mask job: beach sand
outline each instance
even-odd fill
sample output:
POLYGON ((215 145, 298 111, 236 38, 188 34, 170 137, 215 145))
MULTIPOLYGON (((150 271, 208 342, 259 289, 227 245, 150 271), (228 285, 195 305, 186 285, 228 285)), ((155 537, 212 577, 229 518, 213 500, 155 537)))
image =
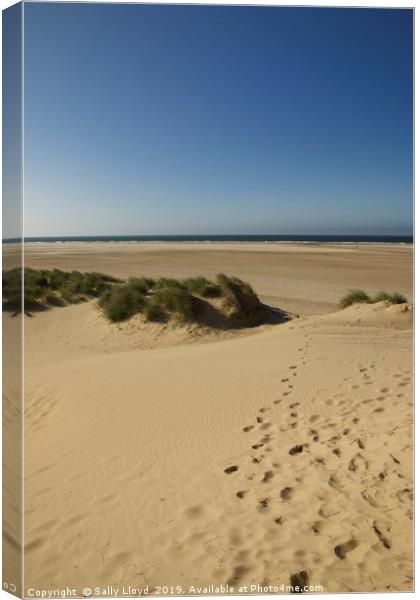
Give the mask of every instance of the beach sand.
MULTIPOLYGON (((328 244, 225 243, 221 244, 183 243, 122 243, 58 244, 25 244, 25 265, 34 268, 50 268, 73 269, 82 271, 97 270, 122 278, 139 275, 174 277, 183 277, 201 275, 212 277, 222 271, 250 281, 259 294, 267 303, 304 315, 320 314, 333 311, 340 299, 349 288, 361 288, 372 294, 383 288, 395 290, 412 298, 412 246, 404 245, 374 244, 363 245, 347 244, 328 244)), ((13 255, 6 245, 4 260, 6 268, 13 255)))
MULTIPOLYGON (((412 301, 412 247, 403 246, 356 246, 193 244, 45 244, 26 247, 25 266, 101 271, 121 277, 130 275, 211 276, 221 270, 249 281, 264 301, 299 316, 284 324, 257 327, 249 331, 208 335, 193 328, 160 327, 146 328, 140 323, 108 324, 92 302, 37 313, 25 319, 26 404, 25 409, 25 588, 83 587, 148 588, 152 592, 199 593, 207 586, 229 585, 232 593, 260 591, 250 586, 288 586, 294 573, 327 592, 413 590, 412 517, 412 306, 360 305, 337 312, 337 301, 351 288, 402 292, 412 301)), ((4 316, 5 335, 11 332, 18 322, 9 315, 4 316)))

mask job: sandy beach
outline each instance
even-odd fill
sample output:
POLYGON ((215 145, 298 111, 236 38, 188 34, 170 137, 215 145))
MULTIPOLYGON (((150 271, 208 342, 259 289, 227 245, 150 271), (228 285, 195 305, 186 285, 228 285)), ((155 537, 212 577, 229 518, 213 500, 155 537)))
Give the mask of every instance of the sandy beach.
MULTIPOLYGON (((284 592, 296 573, 325 592, 409 591, 413 589, 412 514, 412 424, 412 247, 404 245, 203 244, 108 244, 28 244, 25 248, 25 267, 103 272, 123 278, 134 275, 181 277, 225 272, 250 282, 264 303, 290 312, 295 317, 283 324, 259 326, 246 331, 208 333, 189 327, 145 325, 136 321, 113 325, 103 318, 94 302, 54 308, 25 317, 26 402, 25 407, 25 588, 43 589, 70 586, 80 591, 85 587, 148 589, 150 594, 203 594, 211 586, 228 586, 228 593, 284 592), (404 293, 409 303, 400 305, 357 305, 338 311, 338 301, 351 288, 404 293)), ((6 336, 17 324, 8 313, 3 317, 6 336)), ((8 268, 8 250, 6 246, 3 267, 8 268)))
MULTIPOLYGON (((123 278, 140 274, 148 276, 183 277, 201 275, 212 277, 220 272, 230 273, 251 282, 260 296, 265 302, 302 315, 320 314, 333 311, 342 296, 351 288, 365 289, 370 294, 379 290, 392 288, 412 299, 412 271, 413 249, 410 245, 374 244, 328 244, 225 243, 221 244, 183 243, 110 243, 44 244, 25 244, 25 265, 34 268, 59 268, 65 270, 73 269, 83 271, 104 271, 108 274, 123 278)), ((12 262, 13 251, 6 246, 4 258, 5 269, 12 262)))

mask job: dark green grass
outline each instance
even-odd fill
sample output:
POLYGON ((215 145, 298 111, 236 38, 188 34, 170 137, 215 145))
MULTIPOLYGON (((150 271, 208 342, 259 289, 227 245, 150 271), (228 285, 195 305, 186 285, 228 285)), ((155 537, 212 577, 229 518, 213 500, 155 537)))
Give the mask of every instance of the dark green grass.
MULTIPOLYGON (((203 311, 209 306, 205 299, 222 297, 223 301, 222 305, 234 302, 238 312, 243 311, 246 318, 246 306, 247 298, 258 299, 250 285, 235 277, 219 274, 215 282, 203 277, 192 277, 181 280, 166 278, 131 277, 125 282, 104 274, 95 272, 83 273, 76 271, 66 272, 58 269, 48 270, 38 270, 28 268, 24 269, 24 310, 46 308, 52 305, 59 306, 95 298, 105 317, 112 322, 121 322, 141 313, 150 321, 164 322, 173 317, 182 322, 198 322, 203 311)), ((21 310, 22 269, 3 271, 3 307, 17 311, 21 310)))
POLYGON ((233 276, 228 276, 223 273, 219 273, 216 277, 216 281, 223 291, 223 289, 228 289, 232 291, 239 290, 244 293, 254 295, 255 293, 252 287, 249 283, 245 282, 238 278, 233 276))
POLYGON ((407 299, 402 295, 398 293, 394 292, 394 293, 379 292, 373 297, 372 302, 376 302, 385 301, 389 303, 390 304, 399 304, 406 303, 407 299))
POLYGON ((351 290, 348 294, 341 299, 340 304, 340 308, 344 309, 354 304, 367 303, 371 303, 371 298, 362 290, 351 290))
POLYGON ((134 314, 143 313, 147 320, 157 322, 164 322, 173 317, 182 322, 198 322, 206 305, 202 298, 230 297, 241 292, 255 295, 250 285, 237 278, 219 274, 215 283, 204 277, 195 277, 179 280, 172 278, 130 278, 124 285, 116 285, 102 294, 99 299, 99 304, 107 318, 114 322, 130 319, 134 314))
POLYGON ((200 309, 200 305, 196 297, 183 287, 171 285, 168 287, 159 287, 153 294, 151 300, 152 302, 161 306, 164 311, 175 315, 180 319, 184 321, 194 321, 198 315, 200 309))
POLYGON ((37 270, 29 268, 24 269, 22 282, 22 269, 18 268, 2 272, 3 285, 3 301, 5 307, 15 310, 21 310, 23 288, 24 310, 33 309, 46 303, 56 305, 64 303, 72 303, 91 298, 99 297, 102 293, 118 281, 116 278, 99 273, 81 273, 77 271, 65 272, 57 269, 51 270, 37 270))
POLYGON ((203 298, 210 297, 218 297, 222 295, 222 290, 220 286, 204 277, 185 278, 182 282, 187 291, 193 294, 203 298))
POLYGON ((407 302, 406 298, 400 294, 395 292, 391 294, 386 292, 379 292, 374 296, 372 297, 362 290, 351 290, 347 295, 342 298, 339 305, 342 309, 355 304, 365 303, 369 304, 376 303, 381 301, 385 301, 390 304, 399 304, 407 302))
POLYGON ((127 284, 133 289, 143 294, 147 294, 150 290, 154 288, 156 283, 154 279, 150 278, 142 277, 132 277, 128 279, 127 284))
POLYGON ((115 285, 110 289, 103 292, 99 299, 99 305, 108 319, 113 322, 119 322, 128 319, 143 309, 146 301, 143 293, 127 284, 115 285))
POLYGON ((144 313, 146 320, 153 322, 163 322, 168 319, 168 315, 163 306, 153 299, 149 299, 146 303, 144 309, 144 313))

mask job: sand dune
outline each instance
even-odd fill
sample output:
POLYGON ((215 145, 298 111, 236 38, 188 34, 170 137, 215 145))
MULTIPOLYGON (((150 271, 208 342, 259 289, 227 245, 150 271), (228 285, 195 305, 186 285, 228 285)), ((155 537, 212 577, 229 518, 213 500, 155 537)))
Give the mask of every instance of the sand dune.
POLYGON ((95 345, 90 327, 80 327, 80 318, 96 319, 88 305, 53 310, 27 319, 28 342, 26 416, 26 586, 40 588, 69 585, 149 587, 152 594, 157 586, 180 586, 187 593, 207 585, 227 585, 237 592, 240 586, 288 586, 292 575, 303 572, 311 585, 322 585, 325 591, 399 591, 412 589, 412 485, 411 310, 387 308, 384 304, 351 308, 328 316, 301 318, 242 337, 187 345, 181 335, 176 346, 139 349, 127 332, 119 329, 112 339, 103 327, 95 345))
MULTIPOLYGON (((213 276, 222 270, 250 282, 265 302, 302 316, 285 323, 238 331, 213 331, 198 326, 146 325, 140 316, 114 326, 104 320, 93 302, 41 311, 25 318, 25 588, 75 587, 80 596, 84 586, 144 589, 171 594, 212 592, 210 586, 229 586, 228 592, 275 591, 294 582, 323 587, 323 591, 412 591, 412 538, 412 306, 360 305, 337 312, 337 303, 349 288, 363 288, 369 293, 395 290, 412 299, 412 247, 402 246, 207 245, 110 244, 36 245, 25 247, 25 264, 32 267, 95 270, 117 275, 213 276)), ((13 337, 19 321, 5 313, 4 334, 13 337)), ((13 541, 18 534, 12 523, 12 506, 7 505, 6 523, 13 541)), ((16 422, 16 415, 6 414, 6 427, 16 422)), ((5 248, 5 269, 13 258, 5 248)))

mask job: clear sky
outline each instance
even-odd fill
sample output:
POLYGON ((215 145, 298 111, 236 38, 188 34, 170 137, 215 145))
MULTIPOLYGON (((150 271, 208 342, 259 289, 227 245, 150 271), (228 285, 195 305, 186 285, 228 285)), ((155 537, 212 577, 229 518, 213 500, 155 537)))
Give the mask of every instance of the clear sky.
POLYGON ((412 227, 412 18, 411 10, 60 4, 25 4, 25 235, 154 234, 274 234, 291 233, 408 234, 412 227))

